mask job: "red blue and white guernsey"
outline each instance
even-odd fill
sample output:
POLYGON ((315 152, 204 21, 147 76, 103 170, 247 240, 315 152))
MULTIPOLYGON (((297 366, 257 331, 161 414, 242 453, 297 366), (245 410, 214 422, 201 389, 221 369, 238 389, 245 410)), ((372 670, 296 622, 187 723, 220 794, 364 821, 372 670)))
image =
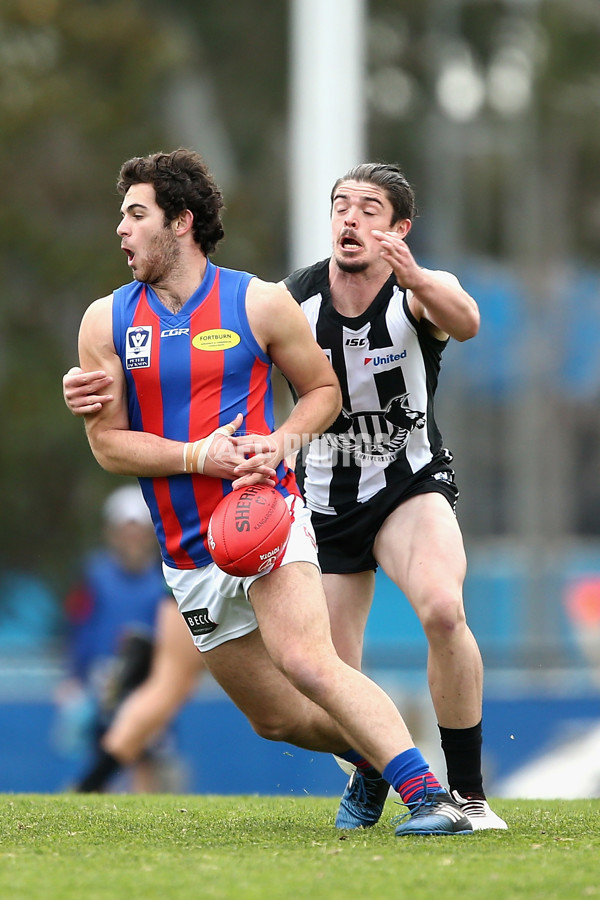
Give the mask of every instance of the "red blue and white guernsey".
MULTIPOLYGON (((274 428, 270 357, 261 348, 250 329, 245 306, 247 287, 253 275, 216 266, 209 261, 202 283, 177 314, 166 308, 149 285, 135 281, 113 291, 113 340, 126 376, 130 429, 142 431, 185 442, 197 440, 232 421, 239 412, 245 417, 238 433, 270 434, 274 428)), ((221 498, 232 490, 230 481, 207 476, 178 474, 173 476, 139 480, 154 523, 164 562, 170 567, 184 569, 199 568, 211 562, 206 536, 210 515, 221 498)), ((293 472, 280 462, 277 489, 285 496, 299 493, 293 472)))

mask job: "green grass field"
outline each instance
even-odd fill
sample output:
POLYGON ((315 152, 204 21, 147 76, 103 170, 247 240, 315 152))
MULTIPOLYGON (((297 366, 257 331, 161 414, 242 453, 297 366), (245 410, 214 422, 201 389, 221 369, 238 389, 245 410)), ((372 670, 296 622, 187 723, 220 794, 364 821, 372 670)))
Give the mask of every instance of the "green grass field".
POLYGON ((494 807, 509 823, 509 832, 480 832, 468 836, 395 838, 389 820, 402 809, 389 800, 381 823, 370 831, 337 832, 332 825, 338 800, 326 798, 82 795, 0 795, 1 829, 0 860, 0 900, 155 900, 235 898, 242 900, 302 900, 339 900, 404 897, 419 900, 452 900, 457 897, 496 900, 600 897, 600 801, 494 801, 494 807))

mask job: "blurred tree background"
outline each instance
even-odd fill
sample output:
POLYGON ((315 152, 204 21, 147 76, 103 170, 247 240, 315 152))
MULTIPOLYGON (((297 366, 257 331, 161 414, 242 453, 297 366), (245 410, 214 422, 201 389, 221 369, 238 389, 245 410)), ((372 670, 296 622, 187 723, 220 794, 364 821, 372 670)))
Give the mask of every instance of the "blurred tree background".
MULTIPOLYGON (((367 5, 368 157, 400 162, 416 188, 420 210, 411 245, 422 262, 455 271, 479 301, 494 326, 481 349, 449 348, 443 431, 456 453, 459 477, 467 481, 460 518, 467 535, 555 538, 579 534, 600 536, 597 405, 599 381, 594 347, 600 241, 600 3, 589 0, 372 0, 367 5)), ((289 5, 283 0, 3 0, 0 16, 0 275, 0 383, 4 428, 0 454, 3 487, 1 525, 2 564, 39 571, 61 591, 84 547, 97 537, 99 504, 114 482, 92 459, 80 422, 67 413, 61 397, 61 373, 76 362, 77 327, 87 304, 128 279, 115 233, 120 202, 114 186, 120 163, 129 157, 185 144, 202 152, 226 194, 226 238, 214 259, 277 280, 287 272, 287 186, 289 5)), ((340 105, 344 106, 345 47, 333 44, 330 49, 338 64, 340 105)))

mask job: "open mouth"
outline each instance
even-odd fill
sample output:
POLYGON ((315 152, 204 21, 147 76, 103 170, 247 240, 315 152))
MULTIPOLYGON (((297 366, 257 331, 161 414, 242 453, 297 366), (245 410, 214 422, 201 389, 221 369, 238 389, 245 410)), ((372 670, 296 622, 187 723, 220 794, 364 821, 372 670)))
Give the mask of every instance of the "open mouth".
POLYGON ((361 249, 362 245, 354 238, 350 236, 343 236, 340 241, 340 245, 343 250, 353 251, 361 249))

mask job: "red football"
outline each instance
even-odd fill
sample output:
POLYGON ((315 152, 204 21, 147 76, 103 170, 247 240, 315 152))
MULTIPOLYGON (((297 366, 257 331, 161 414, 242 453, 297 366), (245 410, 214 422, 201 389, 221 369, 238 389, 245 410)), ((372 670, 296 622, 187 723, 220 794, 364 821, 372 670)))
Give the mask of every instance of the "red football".
POLYGON ((212 558, 219 568, 231 575, 240 576, 252 575, 271 569, 282 557, 288 542, 291 525, 290 512, 283 496, 275 489, 267 485, 256 485, 244 489, 230 492, 219 503, 212 513, 208 529, 208 545, 212 558))

